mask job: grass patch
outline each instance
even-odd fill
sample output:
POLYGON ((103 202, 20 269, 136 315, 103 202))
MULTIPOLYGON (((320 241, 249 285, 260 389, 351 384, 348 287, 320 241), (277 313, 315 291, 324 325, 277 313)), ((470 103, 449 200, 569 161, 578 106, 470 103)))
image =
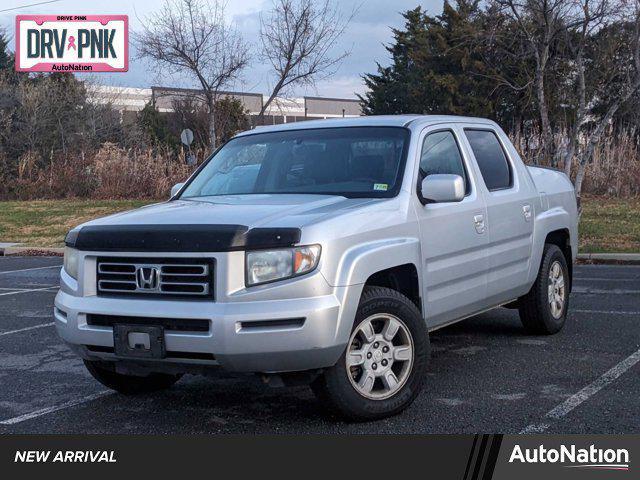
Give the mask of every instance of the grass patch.
POLYGON ((609 252, 624 253, 640 253, 640 199, 620 199, 591 196, 587 196, 582 199, 583 210, 579 227, 579 239, 580 243, 579 252, 584 253, 605 253, 609 252))
POLYGON ((64 238, 67 232, 72 228, 86 221, 110 214, 140 207, 151 202, 142 200, 128 201, 124 200, 46 200, 42 201, 22 201, 0 202, 0 242, 12 242, 21 243, 26 246, 49 247, 63 247, 64 238))
MULTIPOLYGON (((60 247, 68 230, 83 222, 113 213, 133 209, 153 202, 141 200, 130 201, 116 200, 47 200, 36 201, 0 202, 0 242, 17 242, 27 246, 48 247, 60 247)), ((635 253, 640 252, 640 199, 620 199, 586 196, 582 199, 583 209, 580 226, 580 252, 585 253, 616 252, 635 253)))

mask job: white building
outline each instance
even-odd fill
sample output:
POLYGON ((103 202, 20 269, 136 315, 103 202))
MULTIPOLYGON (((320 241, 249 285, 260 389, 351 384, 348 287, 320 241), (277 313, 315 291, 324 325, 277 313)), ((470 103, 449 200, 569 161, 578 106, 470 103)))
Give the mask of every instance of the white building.
MULTIPOLYGON (((265 113, 263 124, 273 124, 288 123, 306 120, 345 117, 354 117, 362 115, 361 105, 359 99, 330 98, 305 96, 297 98, 276 97, 267 109, 265 113)), ((199 90, 162 87, 140 88, 107 86, 94 84, 88 86, 88 93, 91 99, 98 103, 108 103, 121 112, 136 112, 142 110, 147 103, 152 102, 160 112, 173 112, 173 101, 180 97, 188 96, 192 97, 199 94, 199 90)), ((236 92, 221 92, 221 96, 228 96, 236 98, 242 102, 250 117, 257 117, 265 100, 264 96, 258 93, 236 92)))

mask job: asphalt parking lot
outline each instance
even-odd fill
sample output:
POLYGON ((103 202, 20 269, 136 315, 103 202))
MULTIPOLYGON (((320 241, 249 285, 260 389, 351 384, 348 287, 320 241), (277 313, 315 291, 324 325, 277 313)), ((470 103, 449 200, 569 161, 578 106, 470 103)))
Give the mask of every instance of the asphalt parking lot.
POLYGON ((380 422, 348 424, 323 411, 307 387, 275 388, 262 384, 258 377, 184 377, 172 390, 130 398, 106 390, 89 376, 83 365, 57 337, 51 316, 61 258, 43 257, 0 257, 0 433, 433 433, 507 433, 530 432, 567 433, 640 433, 640 266, 577 266, 568 322, 562 333, 546 338, 524 334, 515 310, 497 309, 436 332, 431 335, 433 353, 425 389, 411 407, 401 415, 380 422))

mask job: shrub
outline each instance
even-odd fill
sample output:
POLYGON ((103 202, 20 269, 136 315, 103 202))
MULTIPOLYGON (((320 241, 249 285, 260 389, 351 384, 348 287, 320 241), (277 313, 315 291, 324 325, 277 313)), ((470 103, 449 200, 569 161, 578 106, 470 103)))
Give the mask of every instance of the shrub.
MULTIPOLYGON (((32 151, 25 153, 17 162, 17 171, 10 171, 10 164, 0 154, 0 199, 18 199, 22 200, 67 198, 120 199, 165 198, 169 195, 171 186, 186 179, 196 167, 187 165, 177 160, 172 152, 164 151, 124 149, 112 143, 105 143, 98 151, 88 154, 82 152, 78 154, 52 158, 44 168, 38 154, 32 151)), ((197 157, 202 158, 202 151, 197 157)))

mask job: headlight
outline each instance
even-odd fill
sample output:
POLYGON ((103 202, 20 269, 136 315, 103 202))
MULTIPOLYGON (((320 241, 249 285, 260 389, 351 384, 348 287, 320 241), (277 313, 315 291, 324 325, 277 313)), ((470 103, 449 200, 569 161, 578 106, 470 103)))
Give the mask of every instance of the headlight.
POLYGON ((285 279, 308 273, 316 268, 319 260, 321 249, 319 245, 306 246, 287 249, 271 250, 247 252, 246 257, 246 282, 248 286, 285 279))
POLYGON ((68 275, 77 280, 78 276, 79 250, 74 249, 69 247, 65 247, 64 254, 64 269, 68 275))

